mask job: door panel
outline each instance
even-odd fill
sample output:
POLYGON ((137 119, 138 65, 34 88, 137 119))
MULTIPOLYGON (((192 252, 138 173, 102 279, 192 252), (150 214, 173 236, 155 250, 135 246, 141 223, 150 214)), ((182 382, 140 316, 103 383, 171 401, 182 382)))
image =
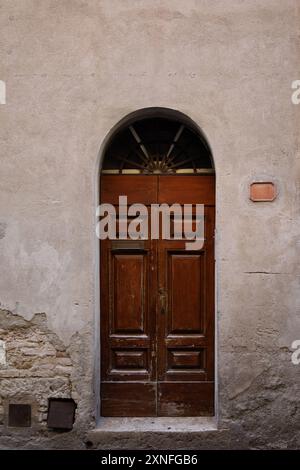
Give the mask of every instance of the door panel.
POLYGON ((167 298, 165 311, 161 310, 161 301, 158 307, 158 320, 159 330, 157 339, 158 343, 158 416, 185 416, 212 415, 214 406, 214 388, 213 384, 214 368, 213 356, 214 352, 213 288, 214 262, 213 250, 214 218, 213 207, 205 207, 204 219, 205 227, 205 241, 201 250, 193 251, 186 251, 185 246, 186 240, 160 240, 158 246, 158 280, 159 292, 164 292, 167 298))
POLYGON ((168 382, 158 382, 158 403, 157 416, 208 416, 213 415, 214 411, 214 401, 213 403, 214 385, 212 382, 179 382, 175 384, 168 382))
POLYGON ((167 281, 168 285, 167 290, 169 293, 169 300, 170 308, 168 312, 168 334, 200 333, 203 329, 203 303, 204 299, 203 286, 203 274, 204 269, 203 262, 203 253, 187 253, 183 251, 166 250, 166 256, 169 258, 166 260, 167 281))
POLYGON ((203 176, 170 176, 158 176, 158 203, 165 203, 172 204, 176 202, 182 204, 196 204, 215 205, 215 177, 211 175, 203 176))
POLYGON ((119 195, 127 195, 128 200, 128 204, 139 203, 145 204, 146 206, 151 204, 157 200, 157 192, 158 188, 157 183, 157 177, 153 176, 137 175, 106 175, 101 177, 101 202, 109 203, 115 205, 119 204, 119 195))
POLYGON ((155 382, 149 383, 137 382, 133 383, 129 382, 125 383, 101 382, 101 412, 102 416, 144 417, 157 416, 157 388, 155 382))
MULTIPOLYGON (((105 240, 101 242, 101 405, 102 416, 192 416, 213 414, 214 404, 214 178, 210 176, 138 176, 104 175, 102 179, 101 202, 118 203, 118 194, 127 194, 129 202, 181 204, 205 203, 205 242, 201 250, 186 250, 185 244, 187 240, 105 240)), ((176 225, 173 217, 173 230, 183 233, 176 225)))
POLYGON ((113 305, 111 306, 113 315, 113 322, 111 330, 111 334, 118 333, 122 334, 133 333, 140 334, 145 332, 147 317, 147 276, 148 266, 146 253, 131 253, 129 249, 124 252, 112 252, 112 267, 111 272, 113 287, 112 297, 113 305))
POLYGON ((152 416, 156 414, 157 403, 155 382, 156 378, 156 358, 153 353, 155 346, 155 300, 151 294, 156 290, 156 257, 150 240, 142 241, 141 249, 136 241, 126 240, 119 242, 104 239, 101 243, 101 285, 102 289, 101 304, 101 351, 102 355, 101 384, 102 416, 152 416))

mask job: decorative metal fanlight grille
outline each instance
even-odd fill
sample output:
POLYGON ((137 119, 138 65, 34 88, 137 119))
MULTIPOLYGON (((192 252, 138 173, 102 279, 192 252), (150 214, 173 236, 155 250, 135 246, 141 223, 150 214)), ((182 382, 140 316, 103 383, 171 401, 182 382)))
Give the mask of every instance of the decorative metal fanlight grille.
POLYGON ((204 141, 200 139, 198 135, 183 124, 169 120, 157 118, 139 121, 129 126, 116 135, 106 152, 104 160, 103 173, 121 173, 158 174, 193 173, 213 172, 209 150, 204 141))

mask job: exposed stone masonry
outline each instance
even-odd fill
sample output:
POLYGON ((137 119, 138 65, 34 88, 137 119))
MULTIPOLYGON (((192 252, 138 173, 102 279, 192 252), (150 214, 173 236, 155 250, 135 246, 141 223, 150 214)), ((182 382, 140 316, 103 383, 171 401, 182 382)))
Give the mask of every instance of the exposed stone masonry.
POLYGON ((72 394, 72 385, 71 381, 72 363, 66 348, 56 335, 48 329, 45 313, 36 313, 30 322, 25 319, 6 310, 0 310, 0 339, 5 343, 5 364, 0 364, 0 424, 7 426, 7 415, 6 408, 9 402, 14 403, 25 403, 32 404, 33 410, 32 422, 33 426, 45 427, 47 418, 48 398, 53 397, 69 398, 72 394))

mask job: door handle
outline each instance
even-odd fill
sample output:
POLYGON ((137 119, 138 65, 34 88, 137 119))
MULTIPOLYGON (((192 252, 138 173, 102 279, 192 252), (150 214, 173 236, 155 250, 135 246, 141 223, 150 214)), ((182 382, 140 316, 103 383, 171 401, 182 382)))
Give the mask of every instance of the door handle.
POLYGON ((159 288, 159 293, 160 307, 160 311, 162 315, 165 315, 167 312, 167 295, 166 291, 162 288, 159 288))

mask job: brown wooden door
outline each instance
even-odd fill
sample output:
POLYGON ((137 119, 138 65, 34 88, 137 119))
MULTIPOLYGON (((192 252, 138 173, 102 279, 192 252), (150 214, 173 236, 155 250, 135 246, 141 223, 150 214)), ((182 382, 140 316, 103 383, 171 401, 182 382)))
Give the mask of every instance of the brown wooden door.
POLYGON ((186 240, 132 240, 101 240, 101 416, 185 416, 212 415, 214 410, 214 205, 214 176, 102 175, 101 180, 101 202, 111 203, 117 207, 119 195, 128 195, 128 204, 143 203, 150 209, 151 203, 205 204, 205 242, 201 251, 185 250, 186 240))

